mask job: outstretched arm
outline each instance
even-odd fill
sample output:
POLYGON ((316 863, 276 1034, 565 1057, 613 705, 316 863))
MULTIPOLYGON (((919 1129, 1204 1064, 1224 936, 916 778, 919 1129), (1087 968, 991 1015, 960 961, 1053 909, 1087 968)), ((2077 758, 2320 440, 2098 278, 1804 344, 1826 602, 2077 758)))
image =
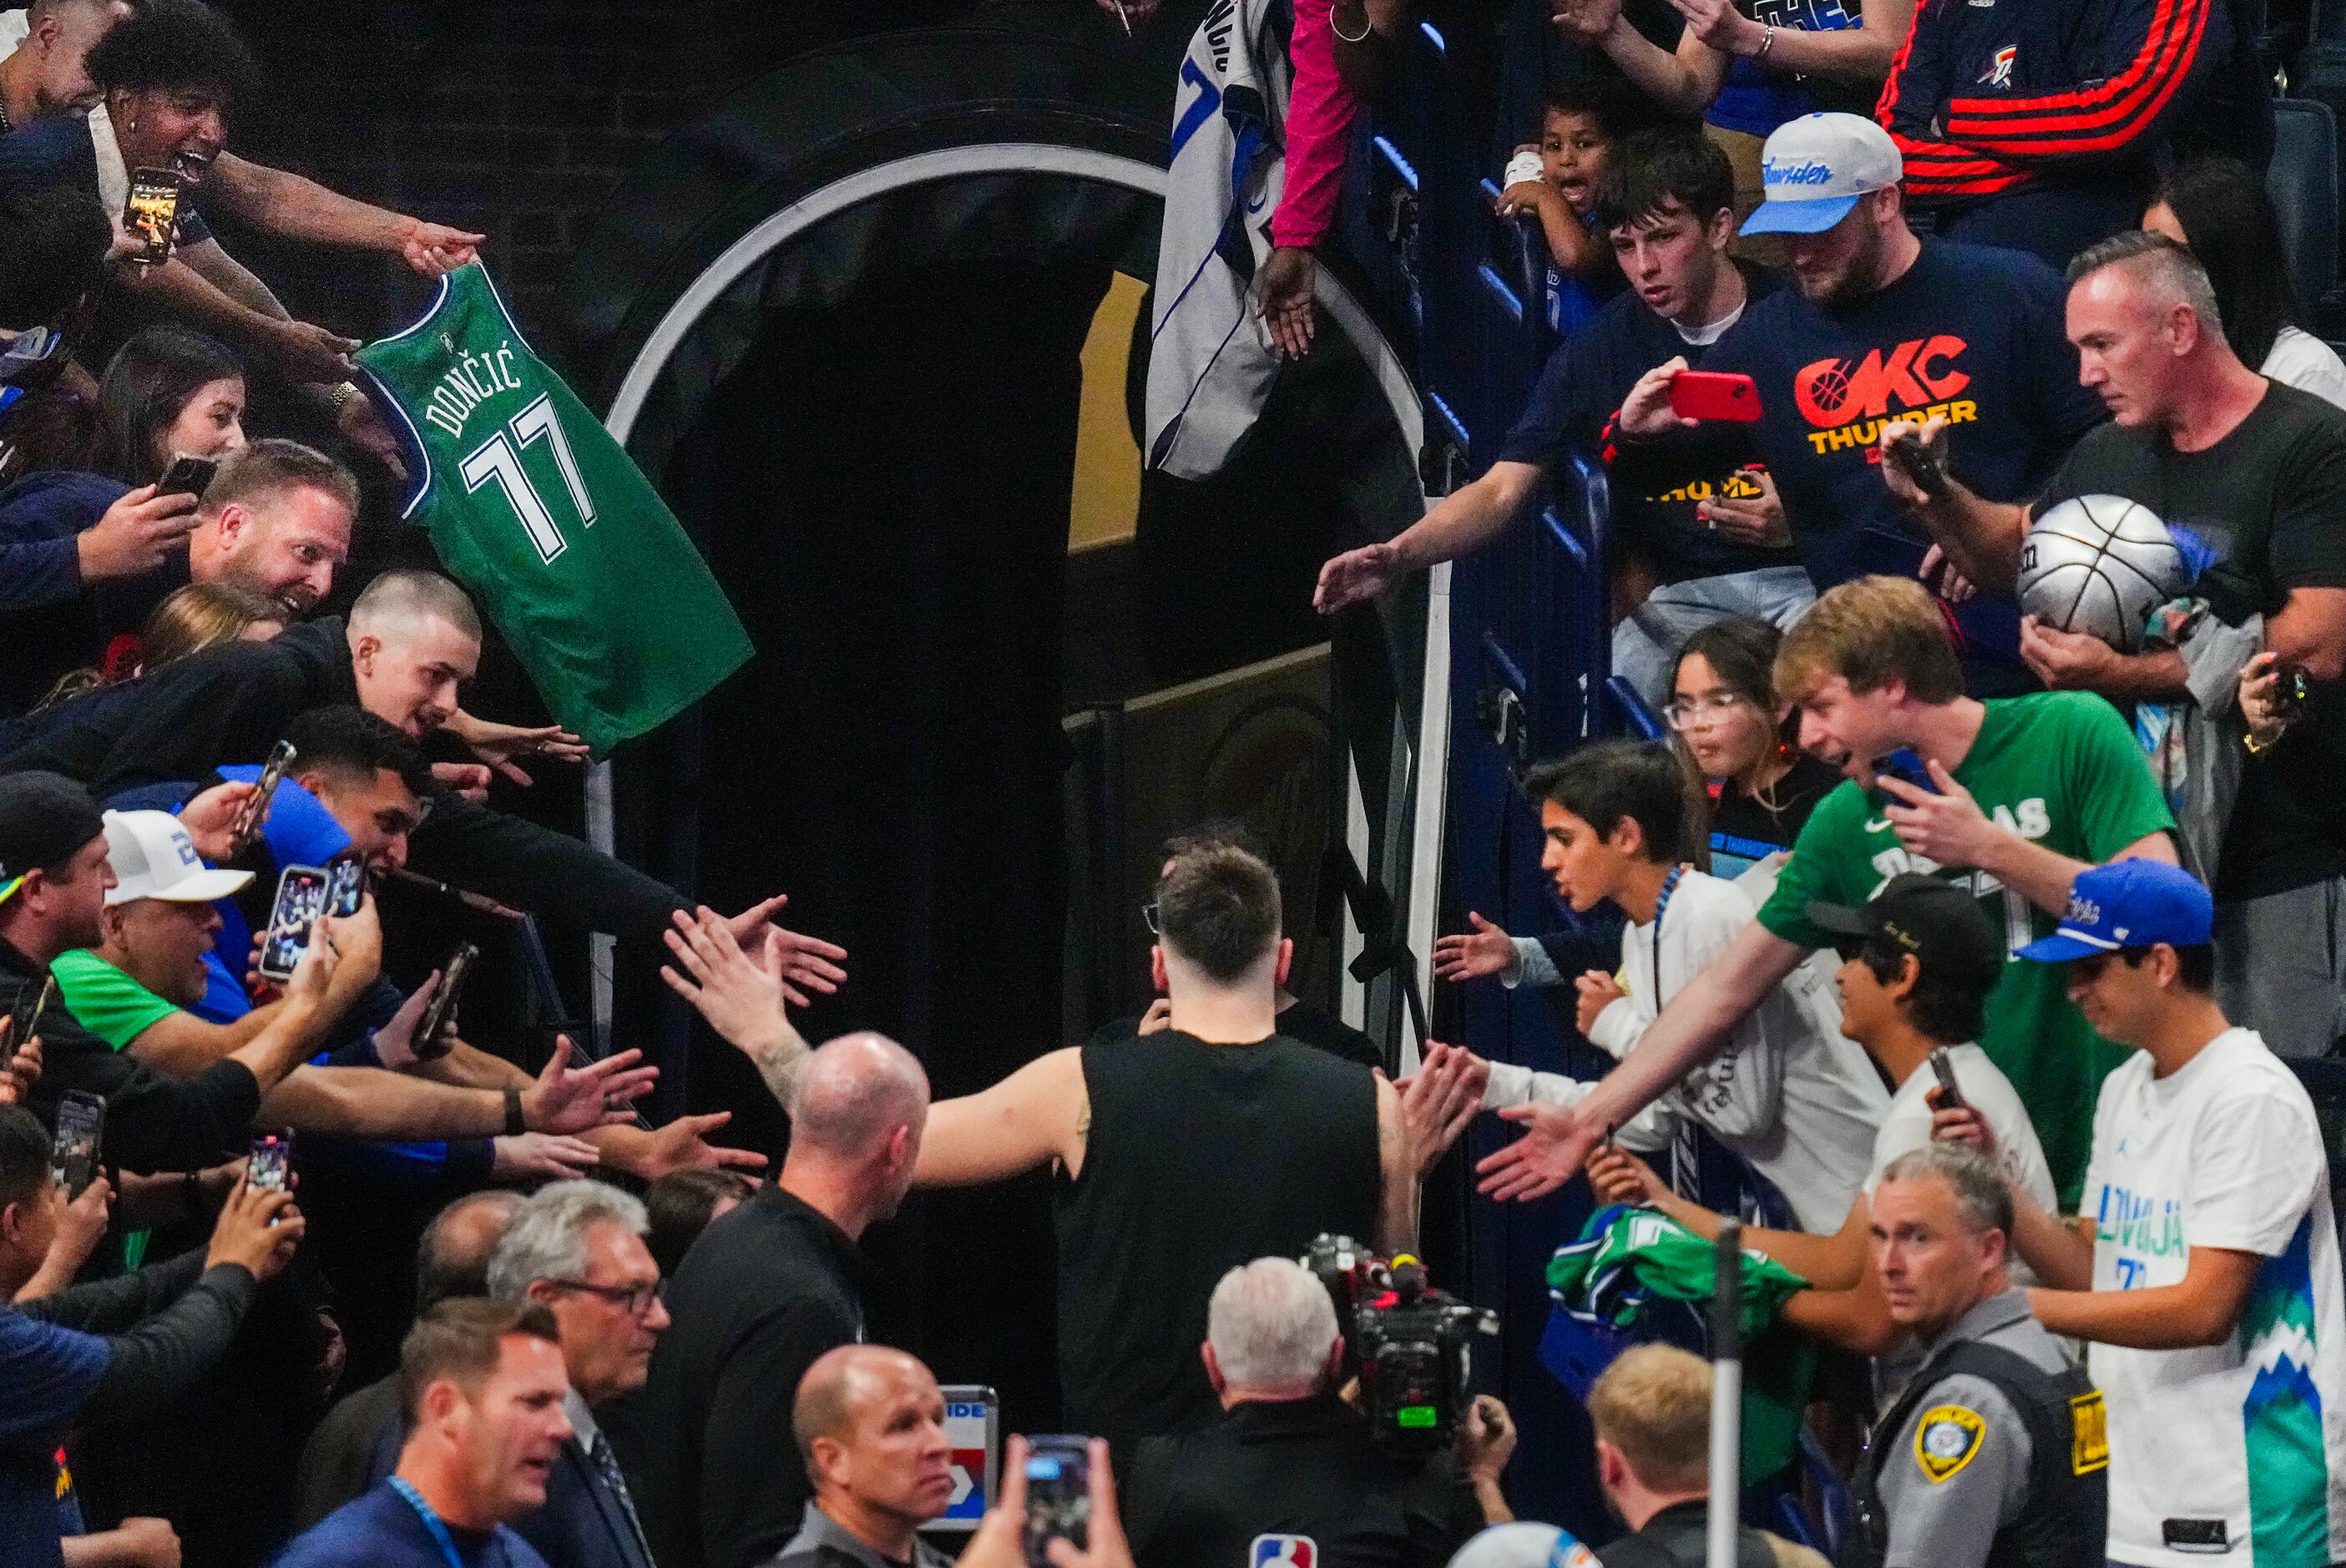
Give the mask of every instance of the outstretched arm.
MULTIPOLYGON (((1068 1047, 1045 1054, 984 1092, 933 1105, 923 1134, 913 1185, 919 1187, 968 1186, 1005 1179, 1056 1159, 1074 1176, 1080 1173, 1091 1115, 1078 1048, 1068 1047)), ((1414 1196, 1411 1200, 1411 1231, 1413 1227, 1414 1196)))
POLYGON ((207 196, 250 226, 277 236, 306 242, 398 254, 417 272, 433 276, 475 260, 483 236, 433 224, 342 195, 311 178, 222 153, 213 165, 206 184, 207 196))

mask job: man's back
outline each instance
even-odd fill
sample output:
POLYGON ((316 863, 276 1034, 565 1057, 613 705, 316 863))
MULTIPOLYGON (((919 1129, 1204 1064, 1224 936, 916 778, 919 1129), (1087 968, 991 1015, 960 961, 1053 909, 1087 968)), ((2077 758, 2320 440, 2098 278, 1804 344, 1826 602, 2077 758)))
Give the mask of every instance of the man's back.
POLYGON ((1126 1484, 1125 1522, 1138 1568, 1242 1568, 1257 1536, 1300 1536, 1313 1543, 1313 1568, 1436 1568, 1483 1525, 1483 1518, 1452 1457, 1443 1451, 1416 1461, 1382 1451, 1359 1416, 1331 1394, 1300 1400, 1242 1402, 1213 1424, 1184 1436, 1149 1438, 1137 1445, 1126 1484))
POLYGON ((1216 1407, 1197 1351, 1206 1337, 1208 1299, 1223 1272, 1262 1256, 1301 1257, 1316 1234, 1336 1231, 1372 1244, 1378 1236, 1382 1186, 1375 1082, 1369 1070, 1277 1035, 1250 1045, 1209 1044, 1172 1030, 1083 1047, 1081 1058, 1090 1114, 1080 1178, 1058 1184, 1060 1362, 1067 1418, 1075 1428, 1124 1443, 1141 1436, 1180 1431, 1210 1419, 1216 1407))
POLYGON ((644 1430, 660 1435, 645 1448, 638 1505, 645 1529, 663 1568, 740 1568, 775 1552, 797 1532, 810 1488, 791 1430, 792 1395, 807 1367, 825 1351, 863 1338, 862 1261, 843 1232, 796 1197, 770 1185, 748 1202, 709 1225, 685 1257, 666 1299, 673 1320, 654 1354, 644 1396, 644 1430))

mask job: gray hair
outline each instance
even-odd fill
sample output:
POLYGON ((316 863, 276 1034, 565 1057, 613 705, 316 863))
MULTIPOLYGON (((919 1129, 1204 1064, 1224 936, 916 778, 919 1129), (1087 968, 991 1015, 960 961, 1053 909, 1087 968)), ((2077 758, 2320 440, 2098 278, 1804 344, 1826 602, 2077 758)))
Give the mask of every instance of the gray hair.
POLYGON ((1262 1257, 1230 1270, 1218 1283, 1209 1300, 1208 1339, 1225 1380, 1235 1389, 1256 1393, 1298 1395, 1312 1391, 1323 1373, 1339 1331, 1333 1306, 1327 1288, 1302 1265, 1285 1257, 1262 1257))
POLYGON ((521 1202, 490 1260, 486 1278, 491 1297, 503 1299, 521 1299, 533 1281, 540 1279, 578 1280, 587 1267, 587 1233, 597 1223, 611 1223, 639 1237, 649 1230, 644 1204, 632 1196, 603 1182, 581 1178, 550 1184, 521 1202))
POLYGON ((838 1037, 813 1052, 799 1082, 790 1109, 792 1143, 838 1159, 859 1162, 872 1155, 900 1125, 918 1129, 923 1125, 930 1100, 930 1084, 918 1060, 892 1039, 864 1031, 838 1037))
POLYGON ((2131 266, 2131 276, 2152 289, 2168 304, 2180 303, 2189 307, 2206 329, 2221 338, 2223 327, 2214 288, 2204 265, 2188 249, 2168 236, 2148 230, 2126 229, 2081 251, 2070 261, 2065 276, 2073 287, 2093 274, 2114 266, 2131 266))
POLYGON ((1994 1159, 1968 1144, 1938 1140, 1899 1156, 1883 1170, 1882 1182, 1918 1180, 1935 1176, 1947 1183, 1972 1234, 1978 1235, 1994 1228, 2010 1237, 2014 1224, 2014 1207, 2005 1175, 1994 1159))
POLYGON ((382 628, 388 624, 405 626, 430 617, 439 618, 476 642, 483 638, 483 626, 476 607, 462 587, 442 574, 418 568, 396 568, 378 574, 356 597, 349 616, 349 624, 353 629, 382 628))

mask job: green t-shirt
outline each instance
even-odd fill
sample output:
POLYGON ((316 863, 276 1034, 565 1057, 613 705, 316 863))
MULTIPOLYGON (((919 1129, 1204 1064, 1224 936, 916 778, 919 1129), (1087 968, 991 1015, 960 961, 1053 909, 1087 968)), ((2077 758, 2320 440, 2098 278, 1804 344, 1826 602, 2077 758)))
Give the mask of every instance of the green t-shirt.
MULTIPOLYGON (((2174 820, 2126 722, 2108 702, 2088 693, 2048 693, 1988 702, 1978 738, 1953 775, 1995 823, 2059 854, 2091 863, 2103 862, 2153 832, 2174 828, 2174 820)), ((2064 1204, 2075 1205, 2082 1185, 2099 1084, 2127 1053, 2096 1037, 2066 996, 2062 965, 2013 959, 1989 999, 1980 1044, 2011 1081, 2030 1114, 2064 1204)), ((1831 936, 1808 921, 1805 911, 1811 901, 1851 905, 1868 901, 1893 876, 1909 871, 1939 872, 1943 867, 1904 850, 1882 810, 1883 800, 1844 780, 1815 809, 1758 919, 1778 937, 1812 949, 1831 945, 1831 936)), ((1950 880, 1969 883, 2012 951, 2050 933, 2057 921, 1985 872, 1950 871, 1950 880)))
POLYGON ((51 965, 64 1003, 78 1023, 119 1052, 146 1029, 181 1010, 89 950, 71 950, 58 956, 51 965))

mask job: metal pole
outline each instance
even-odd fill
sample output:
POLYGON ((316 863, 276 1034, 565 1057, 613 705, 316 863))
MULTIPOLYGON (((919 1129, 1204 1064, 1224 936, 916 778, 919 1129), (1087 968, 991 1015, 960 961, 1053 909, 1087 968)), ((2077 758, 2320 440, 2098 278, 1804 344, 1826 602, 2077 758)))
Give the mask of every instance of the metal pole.
POLYGON ((1713 1387, 1710 1423, 1709 1484, 1706 1568, 1735 1568, 1739 1519, 1739 1464, 1742 1365, 1739 1324, 1741 1270, 1740 1225, 1731 1218, 1723 1220, 1716 1246, 1715 1281, 1710 1317, 1713 1387))

